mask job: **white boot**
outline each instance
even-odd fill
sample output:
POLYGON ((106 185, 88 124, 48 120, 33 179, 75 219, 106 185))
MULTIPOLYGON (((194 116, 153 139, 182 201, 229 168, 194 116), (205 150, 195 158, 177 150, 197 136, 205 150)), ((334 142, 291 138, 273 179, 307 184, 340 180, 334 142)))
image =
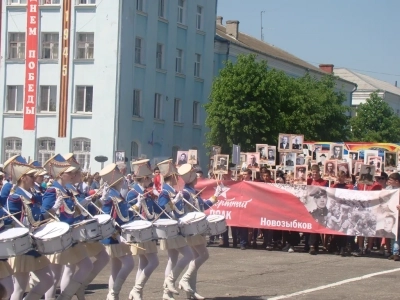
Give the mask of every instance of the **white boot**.
POLYGON ((82 284, 78 282, 71 280, 69 284, 67 286, 61 293, 57 298, 56 300, 71 300, 72 298, 80 287, 81 287, 82 284))
POLYGON ((34 289, 32 288, 37 285, 40 281, 38 277, 32 272, 30 272, 30 278, 29 283, 30 289, 34 289))
POLYGON ((96 274, 93 272, 91 272, 88 276, 86 280, 83 282, 81 286, 76 293, 76 296, 78 300, 85 300, 85 291, 90 283, 93 281, 98 274, 96 274))
POLYGON ((191 275, 192 277, 193 272, 197 271, 193 262, 191 262, 186 272, 182 277, 179 283, 179 288, 184 290, 185 292, 189 293, 194 294, 194 292, 190 285, 191 275))
POLYGON ((131 291, 129 295, 129 300, 142 300, 143 290, 145 285, 149 278, 142 272, 139 277, 136 281, 134 288, 131 291))
POLYGON ((107 300, 119 300, 119 294, 121 290, 122 286, 125 281, 125 279, 120 278, 116 278, 116 279, 114 282, 113 288, 110 290, 107 296, 107 300))
POLYGON ((37 294, 30 292, 29 292, 23 300, 40 300, 42 296, 42 295, 37 294))
POLYGON ((194 294, 186 293, 186 294, 188 298, 189 299, 204 300, 205 298, 197 293, 197 287, 196 289, 197 283, 197 275, 198 269, 196 269, 193 273, 190 280, 190 285, 192 289, 194 292, 194 294))
POLYGON ((179 293, 176 289, 175 287, 175 283, 180 274, 181 274, 183 270, 184 269, 175 267, 172 271, 171 271, 169 276, 165 278, 164 284, 164 288, 166 288, 171 292, 174 294, 179 295, 179 293))
POLYGON ((170 292, 168 288, 164 288, 164 291, 162 299, 165 300, 176 300, 173 297, 173 293, 170 292))

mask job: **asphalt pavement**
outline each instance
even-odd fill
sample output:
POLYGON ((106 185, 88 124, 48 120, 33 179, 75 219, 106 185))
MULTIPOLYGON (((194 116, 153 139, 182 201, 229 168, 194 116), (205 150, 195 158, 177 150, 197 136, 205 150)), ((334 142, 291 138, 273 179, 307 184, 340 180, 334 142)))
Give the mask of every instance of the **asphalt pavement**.
MULTIPOLYGON (((266 299, 275 300, 285 299, 308 300, 321 300, 352 299, 356 300, 377 299, 400 299, 400 292, 398 287, 400 279, 400 262, 390 261, 375 254, 370 257, 343 257, 323 252, 315 256, 300 252, 290 253, 279 251, 267 251, 261 248, 244 250, 229 248, 220 248, 216 245, 209 246, 210 259, 203 265, 198 274, 198 292, 207 299, 222 300, 226 299, 249 300, 262 300, 266 299)), ((144 299, 162 299, 162 286, 167 258, 166 251, 159 251, 160 264, 147 283, 144 292, 144 299)), ((105 299, 108 292, 107 285, 110 267, 108 265, 89 287, 86 293, 86 299, 105 299)), ((135 269, 130 275, 122 289, 120 299, 128 299, 129 292, 133 286, 136 273, 137 261, 135 256, 135 269)), ((175 299, 186 299, 185 293, 181 292, 175 299)))

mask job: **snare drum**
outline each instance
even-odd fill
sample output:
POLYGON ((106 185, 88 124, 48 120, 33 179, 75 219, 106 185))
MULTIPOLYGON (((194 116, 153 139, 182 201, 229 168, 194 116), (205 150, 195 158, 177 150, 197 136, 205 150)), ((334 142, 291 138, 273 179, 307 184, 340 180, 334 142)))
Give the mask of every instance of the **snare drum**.
POLYGON ((99 224, 99 230, 100 238, 98 239, 104 239, 108 238, 114 234, 115 230, 115 226, 113 218, 110 217, 112 216, 105 214, 101 214, 103 215, 98 215, 94 216, 95 220, 96 218, 99 224))
POLYGON ((168 219, 159 219, 153 223, 154 227, 153 234, 154 232, 154 238, 157 239, 168 239, 176 237, 179 233, 179 231, 178 222, 174 220, 168 219))
POLYGON ((98 220, 96 219, 89 219, 72 225, 72 237, 74 242, 83 242, 92 240, 98 238, 100 233, 98 220))
POLYGON ((121 236, 127 240, 127 242, 132 243, 139 243, 149 241, 153 239, 153 234, 152 223, 148 221, 140 220, 136 221, 130 222, 121 226, 122 230, 121 236))
POLYGON ((66 223, 62 222, 52 222, 41 226, 33 231, 32 237, 36 246, 37 251, 42 254, 47 255, 58 253, 60 253, 70 248, 73 242, 72 237, 71 230, 70 226, 66 223))
POLYGON ((29 233, 29 229, 25 228, 9 228, 11 229, 6 229, 0 233, 0 259, 4 259, 10 257, 21 255, 26 253, 33 249, 31 239, 29 233))
POLYGON ((209 230, 209 235, 213 236, 214 235, 218 235, 223 233, 227 230, 227 226, 226 221, 224 216, 220 215, 208 215, 207 218, 209 230))
POLYGON ((192 236, 202 234, 206 232, 208 228, 208 224, 205 213, 200 212, 191 212, 184 216, 185 217, 180 218, 181 224, 179 225, 181 233, 184 236, 192 236))

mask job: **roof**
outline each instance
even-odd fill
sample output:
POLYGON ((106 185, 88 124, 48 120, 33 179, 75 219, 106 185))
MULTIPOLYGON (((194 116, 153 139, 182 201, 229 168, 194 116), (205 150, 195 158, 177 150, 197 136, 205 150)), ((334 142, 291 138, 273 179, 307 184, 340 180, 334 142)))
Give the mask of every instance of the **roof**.
POLYGON ((356 83, 358 87, 357 91, 373 91, 380 90, 391 93, 396 95, 400 95, 400 88, 397 87, 387 82, 379 80, 363 74, 355 72, 351 70, 344 68, 334 68, 334 75, 335 75, 345 80, 350 81, 356 83))
POLYGON ((306 62, 295 56, 283 50, 265 42, 241 32, 239 34, 238 39, 236 39, 232 36, 226 33, 226 27, 222 25, 216 24, 216 35, 234 44, 251 49, 269 56, 279 59, 283 61, 303 67, 314 71, 321 74, 327 74, 321 70, 317 67, 311 64, 306 62))

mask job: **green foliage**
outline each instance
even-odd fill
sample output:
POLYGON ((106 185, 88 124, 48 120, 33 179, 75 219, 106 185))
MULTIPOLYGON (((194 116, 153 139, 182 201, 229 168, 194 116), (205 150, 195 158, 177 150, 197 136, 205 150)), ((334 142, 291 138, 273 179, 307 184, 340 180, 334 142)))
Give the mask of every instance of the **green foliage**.
POLYGON ((207 145, 221 145, 223 153, 230 153, 232 144, 240 144, 242 151, 255 151, 255 143, 263 143, 277 145, 278 133, 293 133, 304 134, 306 140, 321 141, 338 141, 345 140, 349 134, 349 118, 345 114, 348 109, 342 105, 346 98, 344 94, 335 92, 335 76, 328 75, 319 80, 307 75, 301 78, 293 78, 288 76, 283 72, 272 69, 268 69, 266 61, 256 61, 256 55, 249 55, 245 56, 239 56, 236 64, 227 61, 219 76, 214 80, 210 97, 210 102, 205 105, 207 114, 206 125, 211 129, 207 134, 207 145))
POLYGON ((395 143, 400 141, 400 118, 395 114, 393 110, 378 94, 378 92, 373 92, 365 103, 360 104, 356 110, 357 115, 351 120, 352 132, 354 141, 373 142, 382 142, 395 143))

